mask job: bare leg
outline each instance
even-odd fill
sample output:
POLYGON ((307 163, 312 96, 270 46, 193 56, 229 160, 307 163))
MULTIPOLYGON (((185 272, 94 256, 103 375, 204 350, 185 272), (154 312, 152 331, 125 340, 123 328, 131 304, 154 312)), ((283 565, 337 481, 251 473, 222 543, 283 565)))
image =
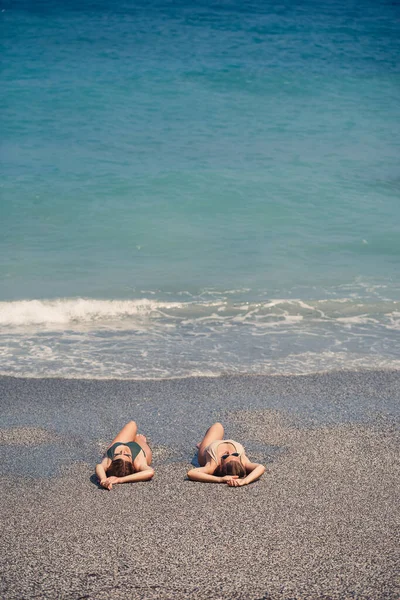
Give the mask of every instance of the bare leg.
POLYGON ((224 437, 224 429, 221 423, 217 422, 210 427, 207 431, 202 441, 198 446, 198 461, 201 467, 206 464, 206 454, 205 450, 209 444, 217 440, 222 440, 224 437))
POLYGON ((125 425, 113 440, 110 445, 111 446, 117 442, 134 442, 137 434, 137 424, 133 421, 131 421, 125 425))
POLYGON ((150 465, 152 461, 152 452, 147 442, 146 436, 142 434, 137 434, 135 440, 140 446, 143 450, 146 456, 146 461, 148 465, 150 465))

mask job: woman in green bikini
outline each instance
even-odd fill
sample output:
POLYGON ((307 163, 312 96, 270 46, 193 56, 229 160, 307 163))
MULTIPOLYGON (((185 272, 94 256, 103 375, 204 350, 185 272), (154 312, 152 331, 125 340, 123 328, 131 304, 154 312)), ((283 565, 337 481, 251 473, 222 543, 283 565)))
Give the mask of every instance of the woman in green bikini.
POLYGON ((198 461, 201 467, 192 469, 188 473, 188 477, 192 480, 201 482, 220 483, 224 483, 232 487, 237 487, 246 485, 256 480, 264 473, 265 469, 263 465, 257 463, 253 463, 247 458, 243 446, 239 443, 229 439, 224 440, 224 429, 221 423, 215 423, 209 428, 200 444, 198 444, 198 461))
POLYGON ((96 474, 102 487, 111 490, 113 485, 117 484, 150 480, 154 476, 154 471, 150 466, 152 459, 152 453, 145 436, 137 433, 137 426, 134 421, 130 421, 122 429, 114 439, 105 454, 101 462, 96 467, 96 474))

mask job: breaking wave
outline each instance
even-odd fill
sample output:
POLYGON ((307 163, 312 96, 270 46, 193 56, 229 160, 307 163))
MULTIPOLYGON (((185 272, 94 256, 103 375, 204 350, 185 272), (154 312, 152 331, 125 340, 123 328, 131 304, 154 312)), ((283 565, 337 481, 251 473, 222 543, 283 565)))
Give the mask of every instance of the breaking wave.
POLYGON ((185 325, 204 324, 213 322, 228 325, 249 324, 261 328, 297 324, 302 321, 313 322, 336 322, 346 326, 369 324, 380 324, 388 328, 400 329, 400 302, 392 301, 383 301, 367 302, 351 298, 344 298, 333 300, 304 301, 299 299, 274 299, 256 302, 234 302, 225 297, 213 300, 163 301, 147 298, 128 300, 100 300, 84 298, 71 298, 48 300, 25 300, 6 302, 0 302, 0 327, 11 327, 38 326, 43 329, 49 326, 79 326, 79 324, 92 324, 96 326, 118 323, 122 326, 131 327, 137 322, 167 321, 171 325, 174 321, 178 324, 185 325))
POLYGON ((224 374, 301 374, 342 369, 400 369, 400 348, 397 340, 400 327, 400 302, 380 299, 344 298, 313 300, 289 299, 235 300, 227 294, 222 297, 190 298, 183 301, 168 301, 147 298, 127 300, 99 300, 80 298, 0 302, 0 374, 33 377, 159 379, 176 377, 213 376, 224 374))

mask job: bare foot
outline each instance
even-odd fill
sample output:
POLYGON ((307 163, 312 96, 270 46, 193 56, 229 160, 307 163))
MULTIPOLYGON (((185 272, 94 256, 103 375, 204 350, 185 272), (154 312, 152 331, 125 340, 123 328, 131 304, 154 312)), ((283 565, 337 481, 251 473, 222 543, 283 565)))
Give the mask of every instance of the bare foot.
POLYGON ((147 439, 145 435, 141 434, 137 434, 136 436, 136 440, 141 441, 145 443, 147 443, 147 439))
POLYGON ((200 449, 201 443, 197 443, 196 446, 199 450, 199 447, 200 449))

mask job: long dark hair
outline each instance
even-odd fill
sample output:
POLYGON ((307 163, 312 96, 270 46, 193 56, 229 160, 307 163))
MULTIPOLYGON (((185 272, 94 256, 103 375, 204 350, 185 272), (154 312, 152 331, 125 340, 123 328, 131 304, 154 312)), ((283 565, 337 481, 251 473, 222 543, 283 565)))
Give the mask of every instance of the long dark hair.
POLYGON ((133 463, 129 460, 126 461, 122 459, 116 459, 111 462, 111 464, 106 471, 107 477, 114 476, 119 477, 123 477, 131 474, 135 472, 133 465, 133 463))
POLYGON ((243 479, 246 475, 246 471, 244 467, 241 462, 235 461, 223 461, 217 468, 214 473, 216 476, 223 477, 227 475, 236 476, 243 479))

